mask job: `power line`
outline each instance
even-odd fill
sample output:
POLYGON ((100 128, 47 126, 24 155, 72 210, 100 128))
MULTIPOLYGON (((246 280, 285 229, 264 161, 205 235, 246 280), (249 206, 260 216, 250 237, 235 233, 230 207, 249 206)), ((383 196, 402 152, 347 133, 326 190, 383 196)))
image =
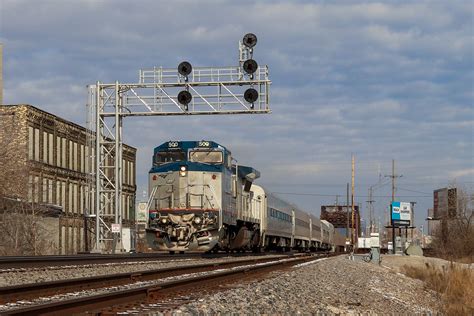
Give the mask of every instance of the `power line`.
POLYGON ((429 193, 423 192, 415 190, 406 189, 399 187, 397 188, 400 190, 411 192, 425 194, 431 194, 429 193))
MULTIPOLYGON (((340 196, 341 194, 340 193, 334 194, 327 194, 309 193, 305 193, 285 192, 271 192, 274 194, 290 195, 311 196, 332 197, 340 196)), ((422 198, 423 197, 428 198, 428 197, 432 198, 434 196, 430 195, 397 195, 397 197, 414 197, 412 198, 418 197, 422 198)), ((391 195, 378 195, 376 196, 372 196, 372 198, 391 198, 391 195)), ((362 197, 367 198, 370 196, 366 195, 357 195, 358 197, 362 197)))

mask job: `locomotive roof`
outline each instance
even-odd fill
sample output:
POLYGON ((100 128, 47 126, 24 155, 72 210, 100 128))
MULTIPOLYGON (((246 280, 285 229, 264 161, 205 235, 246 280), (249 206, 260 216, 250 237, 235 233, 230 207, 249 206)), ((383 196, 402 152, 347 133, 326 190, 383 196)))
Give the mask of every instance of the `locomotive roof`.
POLYGON ((154 148, 154 152, 166 150, 175 150, 180 149, 186 151, 190 149, 199 148, 205 149, 209 148, 216 149, 214 148, 223 149, 228 155, 231 152, 225 147, 213 141, 202 140, 198 141, 178 141, 170 140, 154 148))

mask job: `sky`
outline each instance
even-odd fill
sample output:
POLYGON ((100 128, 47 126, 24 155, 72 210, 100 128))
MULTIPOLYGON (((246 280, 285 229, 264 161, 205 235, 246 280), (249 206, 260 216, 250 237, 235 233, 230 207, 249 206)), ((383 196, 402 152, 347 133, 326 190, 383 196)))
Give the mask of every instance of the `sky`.
POLYGON ((143 199, 153 148, 169 140, 214 140, 232 151, 239 164, 251 166, 261 172, 260 184, 303 209, 318 215, 322 205, 346 202, 346 183, 351 182, 351 155, 355 156, 355 200, 366 219, 369 186, 374 186, 375 216, 383 225, 391 197, 390 173, 394 159, 396 170, 396 201, 417 202, 415 209, 416 226, 425 225, 426 212, 433 204, 433 190, 454 185, 472 192, 474 188, 474 90, 473 1, 151 1, 90 0, 64 1, 0 0, 0 41, 4 46, 4 104, 30 104, 85 126, 86 120, 87 85, 97 82, 138 82, 138 69, 160 66, 172 69, 185 59, 195 66, 238 66, 238 41, 248 32, 256 33, 258 39, 253 58, 261 65, 268 64, 272 83, 270 94, 271 115, 247 115, 127 118, 124 122, 124 142, 137 148, 137 199, 143 199))

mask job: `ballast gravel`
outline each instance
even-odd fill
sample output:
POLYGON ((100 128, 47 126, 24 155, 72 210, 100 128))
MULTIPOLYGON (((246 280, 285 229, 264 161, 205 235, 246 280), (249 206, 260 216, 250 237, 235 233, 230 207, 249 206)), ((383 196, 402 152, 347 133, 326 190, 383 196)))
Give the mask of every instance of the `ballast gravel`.
MULTIPOLYGON (((261 281, 242 284, 237 284, 234 288, 204 296, 195 301, 163 313, 176 315, 241 314, 263 314, 267 315, 282 314, 292 315, 303 314, 330 315, 337 314, 371 314, 375 315, 400 314, 422 314, 426 315, 437 314, 440 309, 439 296, 433 291, 425 289, 422 281, 413 279, 389 269, 369 263, 349 260, 346 255, 321 260, 284 271, 276 271, 268 278, 261 281)), ((150 315, 156 313, 149 310, 150 315)))
MULTIPOLYGON (((37 268, 10 269, 0 270, 0 287, 12 286, 17 285, 70 279, 125 273, 167 268, 172 267, 211 263, 216 263, 258 258, 258 256, 243 256, 239 257, 229 257, 214 259, 184 259, 128 262, 101 264, 61 266, 56 266, 37 268)), ((278 256, 266 256, 265 258, 277 257, 278 256)))

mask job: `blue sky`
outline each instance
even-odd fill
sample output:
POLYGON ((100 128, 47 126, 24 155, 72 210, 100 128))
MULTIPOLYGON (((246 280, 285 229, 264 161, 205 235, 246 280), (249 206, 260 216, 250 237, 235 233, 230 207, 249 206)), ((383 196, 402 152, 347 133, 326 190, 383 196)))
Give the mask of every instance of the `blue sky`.
MULTIPOLYGON (((319 215, 320 205, 345 200, 346 183, 350 181, 352 152, 356 158, 356 199, 365 215, 368 187, 378 182, 380 173, 385 184, 391 171, 391 160, 395 158, 397 173, 404 176, 397 180, 399 201, 416 201, 417 225, 423 224, 427 208, 432 207, 432 190, 455 183, 469 190, 474 189, 474 127, 473 6, 471 1, 210 1, 44 1, 0 0, 0 41, 4 43, 4 103, 28 103, 83 125, 86 119, 87 85, 97 82, 137 82, 138 69, 156 66, 173 67, 186 59, 196 66, 224 66, 237 64, 237 43, 246 32, 253 32, 259 37, 254 56, 259 63, 270 65, 272 114, 261 116, 164 117, 126 119, 124 139, 127 143, 138 148, 138 198, 143 195, 153 147, 168 140, 212 139, 229 148, 241 164, 250 165, 261 171, 260 183, 275 192, 306 194, 310 195, 281 194, 287 199, 319 215)), ((390 183, 374 191, 376 212, 382 220, 390 199, 390 183)))

